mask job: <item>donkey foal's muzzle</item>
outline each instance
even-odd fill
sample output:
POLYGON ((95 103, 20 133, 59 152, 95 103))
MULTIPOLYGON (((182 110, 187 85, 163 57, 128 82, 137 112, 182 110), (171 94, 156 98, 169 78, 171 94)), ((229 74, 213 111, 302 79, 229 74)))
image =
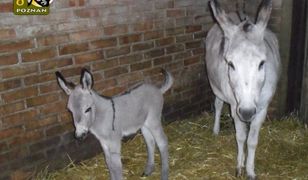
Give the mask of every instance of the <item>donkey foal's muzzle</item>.
POLYGON ((85 139, 87 137, 88 133, 89 132, 84 132, 80 134, 75 133, 75 137, 79 140, 81 141, 85 139))

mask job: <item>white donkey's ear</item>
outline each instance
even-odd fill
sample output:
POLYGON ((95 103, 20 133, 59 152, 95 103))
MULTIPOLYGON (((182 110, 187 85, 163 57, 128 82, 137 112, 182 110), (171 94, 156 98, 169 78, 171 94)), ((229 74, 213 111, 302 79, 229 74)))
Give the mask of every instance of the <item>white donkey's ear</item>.
POLYGON ((81 73, 81 77, 80 82, 82 86, 83 89, 92 89, 93 83, 93 79, 92 75, 87 69, 83 68, 81 73))
POLYGON ((218 0, 211 0, 209 3, 212 10, 214 16, 217 22, 223 31, 226 37, 227 36, 231 36, 235 31, 237 27, 228 17, 225 12, 220 6, 220 4, 216 1, 218 0))
POLYGON ((57 80, 59 85, 64 91, 67 95, 70 95, 72 91, 71 87, 69 87, 69 86, 65 79, 60 72, 57 71, 55 74, 56 74, 57 80))
POLYGON ((272 8, 272 1, 270 0, 263 0, 261 4, 260 3, 260 8, 258 14, 258 16, 256 20, 256 24, 257 30, 258 32, 263 33, 266 28, 267 25, 270 18, 270 16, 272 8))

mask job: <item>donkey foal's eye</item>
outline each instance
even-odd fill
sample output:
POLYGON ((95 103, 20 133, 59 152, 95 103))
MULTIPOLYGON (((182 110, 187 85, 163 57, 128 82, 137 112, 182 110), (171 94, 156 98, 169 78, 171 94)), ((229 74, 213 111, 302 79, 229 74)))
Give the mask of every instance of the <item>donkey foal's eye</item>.
POLYGON ((232 70, 235 70, 234 64, 230 61, 229 60, 228 65, 232 70))
POLYGON ((262 60, 259 65, 258 69, 261 70, 263 67, 265 62, 266 61, 262 60))
POLYGON ((91 111, 91 107, 90 107, 86 109, 85 113, 87 113, 91 111))

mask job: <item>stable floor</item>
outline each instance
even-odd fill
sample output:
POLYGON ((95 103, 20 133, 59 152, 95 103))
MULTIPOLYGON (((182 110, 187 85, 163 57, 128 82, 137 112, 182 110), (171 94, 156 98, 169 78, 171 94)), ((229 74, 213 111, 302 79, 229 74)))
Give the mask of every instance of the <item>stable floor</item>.
MULTIPOLYGON (((169 179, 176 180, 229 179, 237 179, 235 176, 236 158, 236 145, 234 128, 231 119, 226 115, 222 117, 221 128, 221 133, 217 136, 212 136, 213 119, 211 114, 203 114, 202 116, 186 119, 182 121, 177 121, 164 126, 164 128, 169 140, 169 152, 170 156, 169 161, 170 166, 169 179)), ((291 116, 278 120, 267 119, 261 130, 259 143, 256 154, 256 172, 259 179, 308 179, 308 129, 298 121, 296 117, 291 116)), ((133 139, 123 143, 122 152, 122 160, 124 168, 124 175, 126 180, 136 180, 140 179, 149 180, 156 180, 160 178, 160 160, 158 151, 156 151, 156 168, 154 173, 148 177, 141 177, 146 160, 146 148, 142 137, 139 133, 133 139)), ((90 180, 99 179, 109 179, 108 171, 105 165, 103 153, 101 155, 77 164, 73 162, 64 169, 51 173, 46 169, 38 174, 36 179, 55 179, 59 180, 70 179, 90 180)), ((244 176, 238 179, 247 179, 244 176)))

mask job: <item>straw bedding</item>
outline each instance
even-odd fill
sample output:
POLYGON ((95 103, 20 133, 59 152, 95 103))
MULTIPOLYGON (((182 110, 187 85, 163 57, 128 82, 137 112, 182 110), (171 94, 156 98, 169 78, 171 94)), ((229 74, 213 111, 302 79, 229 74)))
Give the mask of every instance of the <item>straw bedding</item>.
MULTIPOLYGON (((221 133, 217 136, 212 135, 213 120, 212 115, 204 114, 202 116, 194 117, 180 121, 177 121, 164 126, 169 142, 169 156, 170 172, 169 179, 176 180, 227 179, 237 179, 235 176, 236 158, 236 149, 235 132, 233 123, 227 115, 222 116, 221 129, 221 133)), ((278 120, 267 120, 262 127, 256 154, 256 172, 259 179, 308 179, 308 130, 295 116, 291 116, 278 120)), ((125 179, 130 180, 146 179, 149 180, 156 180, 160 178, 160 159, 158 151, 155 152, 156 164, 154 173, 148 177, 141 177, 146 160, 146 148, 141 134, 137 134, 133 139, 123 143, 122 152, 123 171, 125 179)), ((109 175, 104 160, 103 154, 77 164, 72 162, 65 168, 55 172, 48 172, 48 168, 40 172, 36 175, 36 179, 56 179, 60 180, 67 179, 84 180, 109 179, 109 175)), ((244 176, 238 179, 245 179, 244 176)))

